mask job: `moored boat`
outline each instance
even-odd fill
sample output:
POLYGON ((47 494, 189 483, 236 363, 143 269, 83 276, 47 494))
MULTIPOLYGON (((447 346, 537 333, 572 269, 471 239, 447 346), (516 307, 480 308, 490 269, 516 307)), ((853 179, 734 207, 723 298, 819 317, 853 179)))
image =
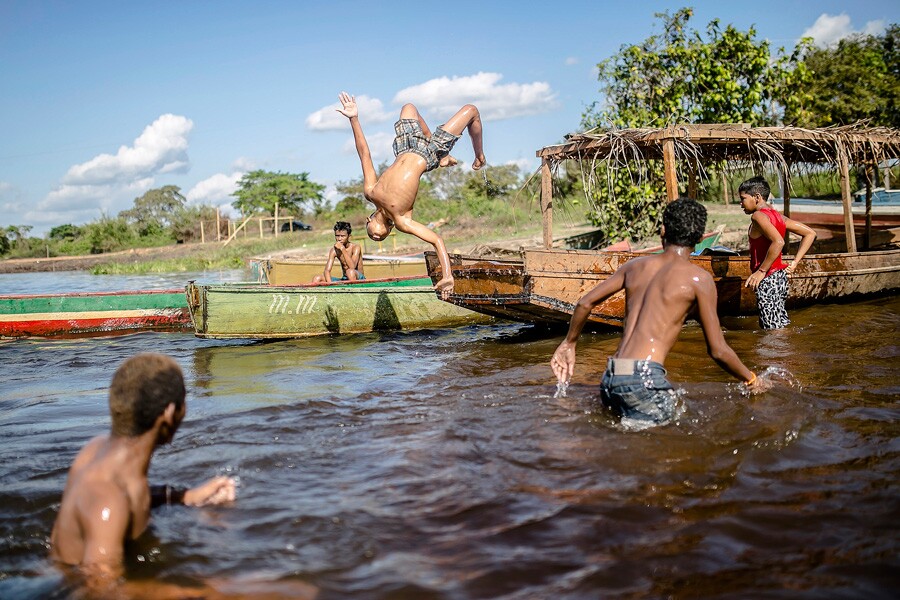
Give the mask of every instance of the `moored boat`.
POLYGON ((196 335, 203 338, 232 338, 273 339, 295 338, 319 335, 447 327, 488 322, 490 317, 442 301, 438 298, 429 278, 412 276, 387 279, 310 285, 280 286, 251 283, 209 285, 190 282, 185 291, 196 335))
MULTIPOLYGON (((833 252, 834 240, 816 244, 792 275, 787 305, 791 307, 900 291, 900 253, 897 230, 878 231, 872 227, 871 202, 867 203, 864 235, 856 235, 849 184, 849 164, 874 164, 886 157, 900 156, 900 131, 881 128, 871 130, 858 127, 803 130, 787 127, 754 128, 740 125, 686 125, 659 129, 623 130, 568 136, 566 143, 541 149, 536 153, 542 160, 541 208, 544 225, 544 248, 524 248, 518 258, 496 260, 458 255, 450 255, 455 285, 448 302, 487 314, 514 320, 548 325, 568 323, 578 299, 628 260, 644 255, 638 252, 552 249, 552 169, 562 161, 571 160, 592 163, 609 158, 620 146, 639 151, 642 160, 662 160, 668 201, 680 195, 676 156, 695 158, 681 173, 699 173, 702 169, 702 158, 718 161, 725 159, 755 163, 774 162, 784 178, 782 188, 789 189, 790 166, 800 163, 831 163, 840 170, 843 195, 841 206, 844 234, 841 251, 833 252)), ((749 257, 710 249, 690 260, 712 273, 718 290, 718 314, 739 316, 756 314, 755 292, 743 286, 749 274, 749 257)), ((624 294, 617 294, 596 307, 588 319, 594 325, 621 326, 624 320, 624 294)), ((426 253, 430 276, 436 283, 443 275, 434 253, 426 253)))
POLYGON ((0 295, 0 337, 56 336, 103 335, 153 330, 160 331, 190 330, 191 323, 186 300, 181 289, 106 292, 89 292, 37 295, 0 295))
MULTIPOLYGON (((311 283, 315 276, 322 275, 326 264, 324 260, 314 259, 266 258, 268 259, 250 259, 250 269, 254 281, 276 285, 299 285, 311 283)), ((424 257, 420 254, 413 256, 393 256, 363 255, 363 268, 366 278, 370 280, 412 276, 427 277, 427 269, 424 257)), ((331 276, 336 279, 342 276, 341 266, 336 260, 331 271, 331 276)))

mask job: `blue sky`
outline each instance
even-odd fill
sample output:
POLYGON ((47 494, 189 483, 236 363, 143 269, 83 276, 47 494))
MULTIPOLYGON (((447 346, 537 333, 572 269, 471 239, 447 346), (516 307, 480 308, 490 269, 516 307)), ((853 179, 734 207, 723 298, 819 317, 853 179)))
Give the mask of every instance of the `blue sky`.
MULTIPOLYGON (((307 173, 333 193, 333 184, 359 177, 360 170, 347 121, 334 112, 341 89, 358 96, 363 126, 376 162, 391 158, 392 125, 403 102, 413 101, 434 128, 467 101, 480 106, 485 126, 485 152, 490 166, 516 162, 528 170, 538 167, 535 151, 577 130, 585 107, 601 99, 594 66, 626 44, 637 43, 660 30, 653 13, 694 6, 693 26, 702 30, 713 17, 742 29, 755 25, 758 37, 789 48, 805 33, 825 45, 854 32, 880 33, 886 25, 900 21, 900 3, 893 1, 787 1, 666 3, 582 1, 457 3, 372 1, 314 2, 201 2, 61 2, 0 0, 0 225, 31 225, 36 236, 62 223, 81 224, 131 207, 135 198, 154 187, 178 185, 191 202, 228 206, 235 181, 249 169, 307 173)), ((453 155, 471 164, 472 148, 465 135, 453 155)))

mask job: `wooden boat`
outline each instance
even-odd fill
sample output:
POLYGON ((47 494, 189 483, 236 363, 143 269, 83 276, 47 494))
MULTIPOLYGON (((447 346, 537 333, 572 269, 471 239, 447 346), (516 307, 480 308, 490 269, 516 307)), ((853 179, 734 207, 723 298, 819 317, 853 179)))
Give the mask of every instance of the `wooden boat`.
POLYGON ((428 277, 413 277, 292 286, 277 286, 254 283, 220 284, 208 285, 191 282, 186 286, 186 296, 196 335, 202 338, 295 338, 319 335, 458 326, 490 321, 485 315, 440 301, 428 277))
POLYGON ((191 323, 186 300, 181 289, 72 293, 41 295, 0 295, 0 337, 101 335, 151 330, 190 330, 191 323))
MULTIPOLYGON (((326 262, 319 259, 251 259, 250 266, 252 280, 273 285, 301 285, 310 283, 316 275, 322 275, 326 262)), ((363 255, 364 271, 368 280, 385 279, 410 276, 427 277, 427 267, 422 254, 414 256, 393 256, 363 255)), ((340 265, 336 260, 331 271, 332 278, 340 278, 342 274, 340 265)))
MULTIPOLYGON (((900 157, 900 131, 854 127, 802 131, 791 127, 755 128, 737 125, 688 125, 659 129, 619 130, 603 133, 568 136, 566 144, 543 148, 536 153, 542 160, 542 187, 541 202, 544 248, 524 248, 517 258, 492 259, 472 256, 450 255, 455 286, 449 302, 486 314, 507 319, 549 325, 567 324, 579 298, 627 261, 645 254, 627 251, 555 250, 552 238, 552 170, 560 161, 572 160, 592 163, 608 158, 617 144, 627 146, 630 154, 637 148, 645 160, 663 160, 667 197, 671 201, 680 195, 675 156, 735 160, 758 163, 780 159, 778 166, 785 175, 799 162, 836 164, 840 171, 843 192, 842 207, 845 234, 840 250, 807 254, 792 276, 787 306, 791 307, 900 291, 900 231, 889 230, 883 234, 871 229, 871 203, 867 203, 866 233, 857 237, 851 207, 848 164, 876 164, 882 159, 900 157), (859 241, 870 248, 885 242, 885 248, 857 251, 859 241)), ((749 273, 749 257, 710 249, 690 260, 712 273, 718 289, 718 314, 740 316, 756 313, 755 292, 743 286, 749 273)), ((621 326, 624 319, 624 294, 619 293, 597 306, 588 319, 592 326, 621 326)), ((433 251, 426 254, 429 274, 435 283, 443 276, 433 251)), ((699 163, 681 169, 681 173, 698 173, 699 163)), ((791 211, 788 197, 784 212, 791 211)), ((782 189, 791 189, 786 178, 782 189)))

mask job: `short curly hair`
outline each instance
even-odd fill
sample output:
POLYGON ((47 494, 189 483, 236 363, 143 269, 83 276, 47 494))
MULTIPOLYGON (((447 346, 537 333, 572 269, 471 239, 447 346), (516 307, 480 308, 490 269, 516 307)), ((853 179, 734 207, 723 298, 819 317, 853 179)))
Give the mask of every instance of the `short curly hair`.
POLYGON ((179 409, 185 403, 186 390, 182 370, 172 358, 161 354, 151 353, 142 353, 127 359, 114 374, 109 390, 109 405, 111 417, 111 427, 113 435, 125 437, 138 437, 152 428, 156 420, 171 402, 179 409))
POLYGON ((688 198, 680 198, 666 205, 663 216, 664 232, 664 240, 672 245, 692 247, 700 241, 705 231, 707 215, 707 211, 705 207, 695 200, 688 198))
POLYGON ((352 232, 351 224, 349 222, 341 221, 337 221, 334 226, 334 232, 342 231, 346 231, 349 236, 352 232))

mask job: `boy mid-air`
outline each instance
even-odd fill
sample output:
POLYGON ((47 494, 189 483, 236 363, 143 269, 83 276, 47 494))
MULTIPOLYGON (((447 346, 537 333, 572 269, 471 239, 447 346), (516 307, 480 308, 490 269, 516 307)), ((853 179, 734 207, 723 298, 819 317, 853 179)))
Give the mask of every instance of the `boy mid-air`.
POLYGON ((339 96, 342 108, 337 110, 350 120, 357 151, 362 165, 364 196, 375 205, 377 209, 367 218, 367 233, 375 242, 385 239, 393 227, 405 233, 411 234, 434 246, 441 268, 442 277, 435 286, 445 301, 452 292, 454 283, 448 254, 442 238, 435 232, 411 217, 422 174, 436 168, 452 166, 458 163, 449 153, 464 130, 468 129, 475 156, 472 168, 476 171, 485 165, 482 138, 482 123, 478 109, 472 104, 465 105, 444 124, 432 133, 414 105, 406 104, 402 107, 399 120, 395 124, 395 136, 393 148, 396 159, 378 178, 358 117, 358 108, 354 97, 342 91, 339 96))

